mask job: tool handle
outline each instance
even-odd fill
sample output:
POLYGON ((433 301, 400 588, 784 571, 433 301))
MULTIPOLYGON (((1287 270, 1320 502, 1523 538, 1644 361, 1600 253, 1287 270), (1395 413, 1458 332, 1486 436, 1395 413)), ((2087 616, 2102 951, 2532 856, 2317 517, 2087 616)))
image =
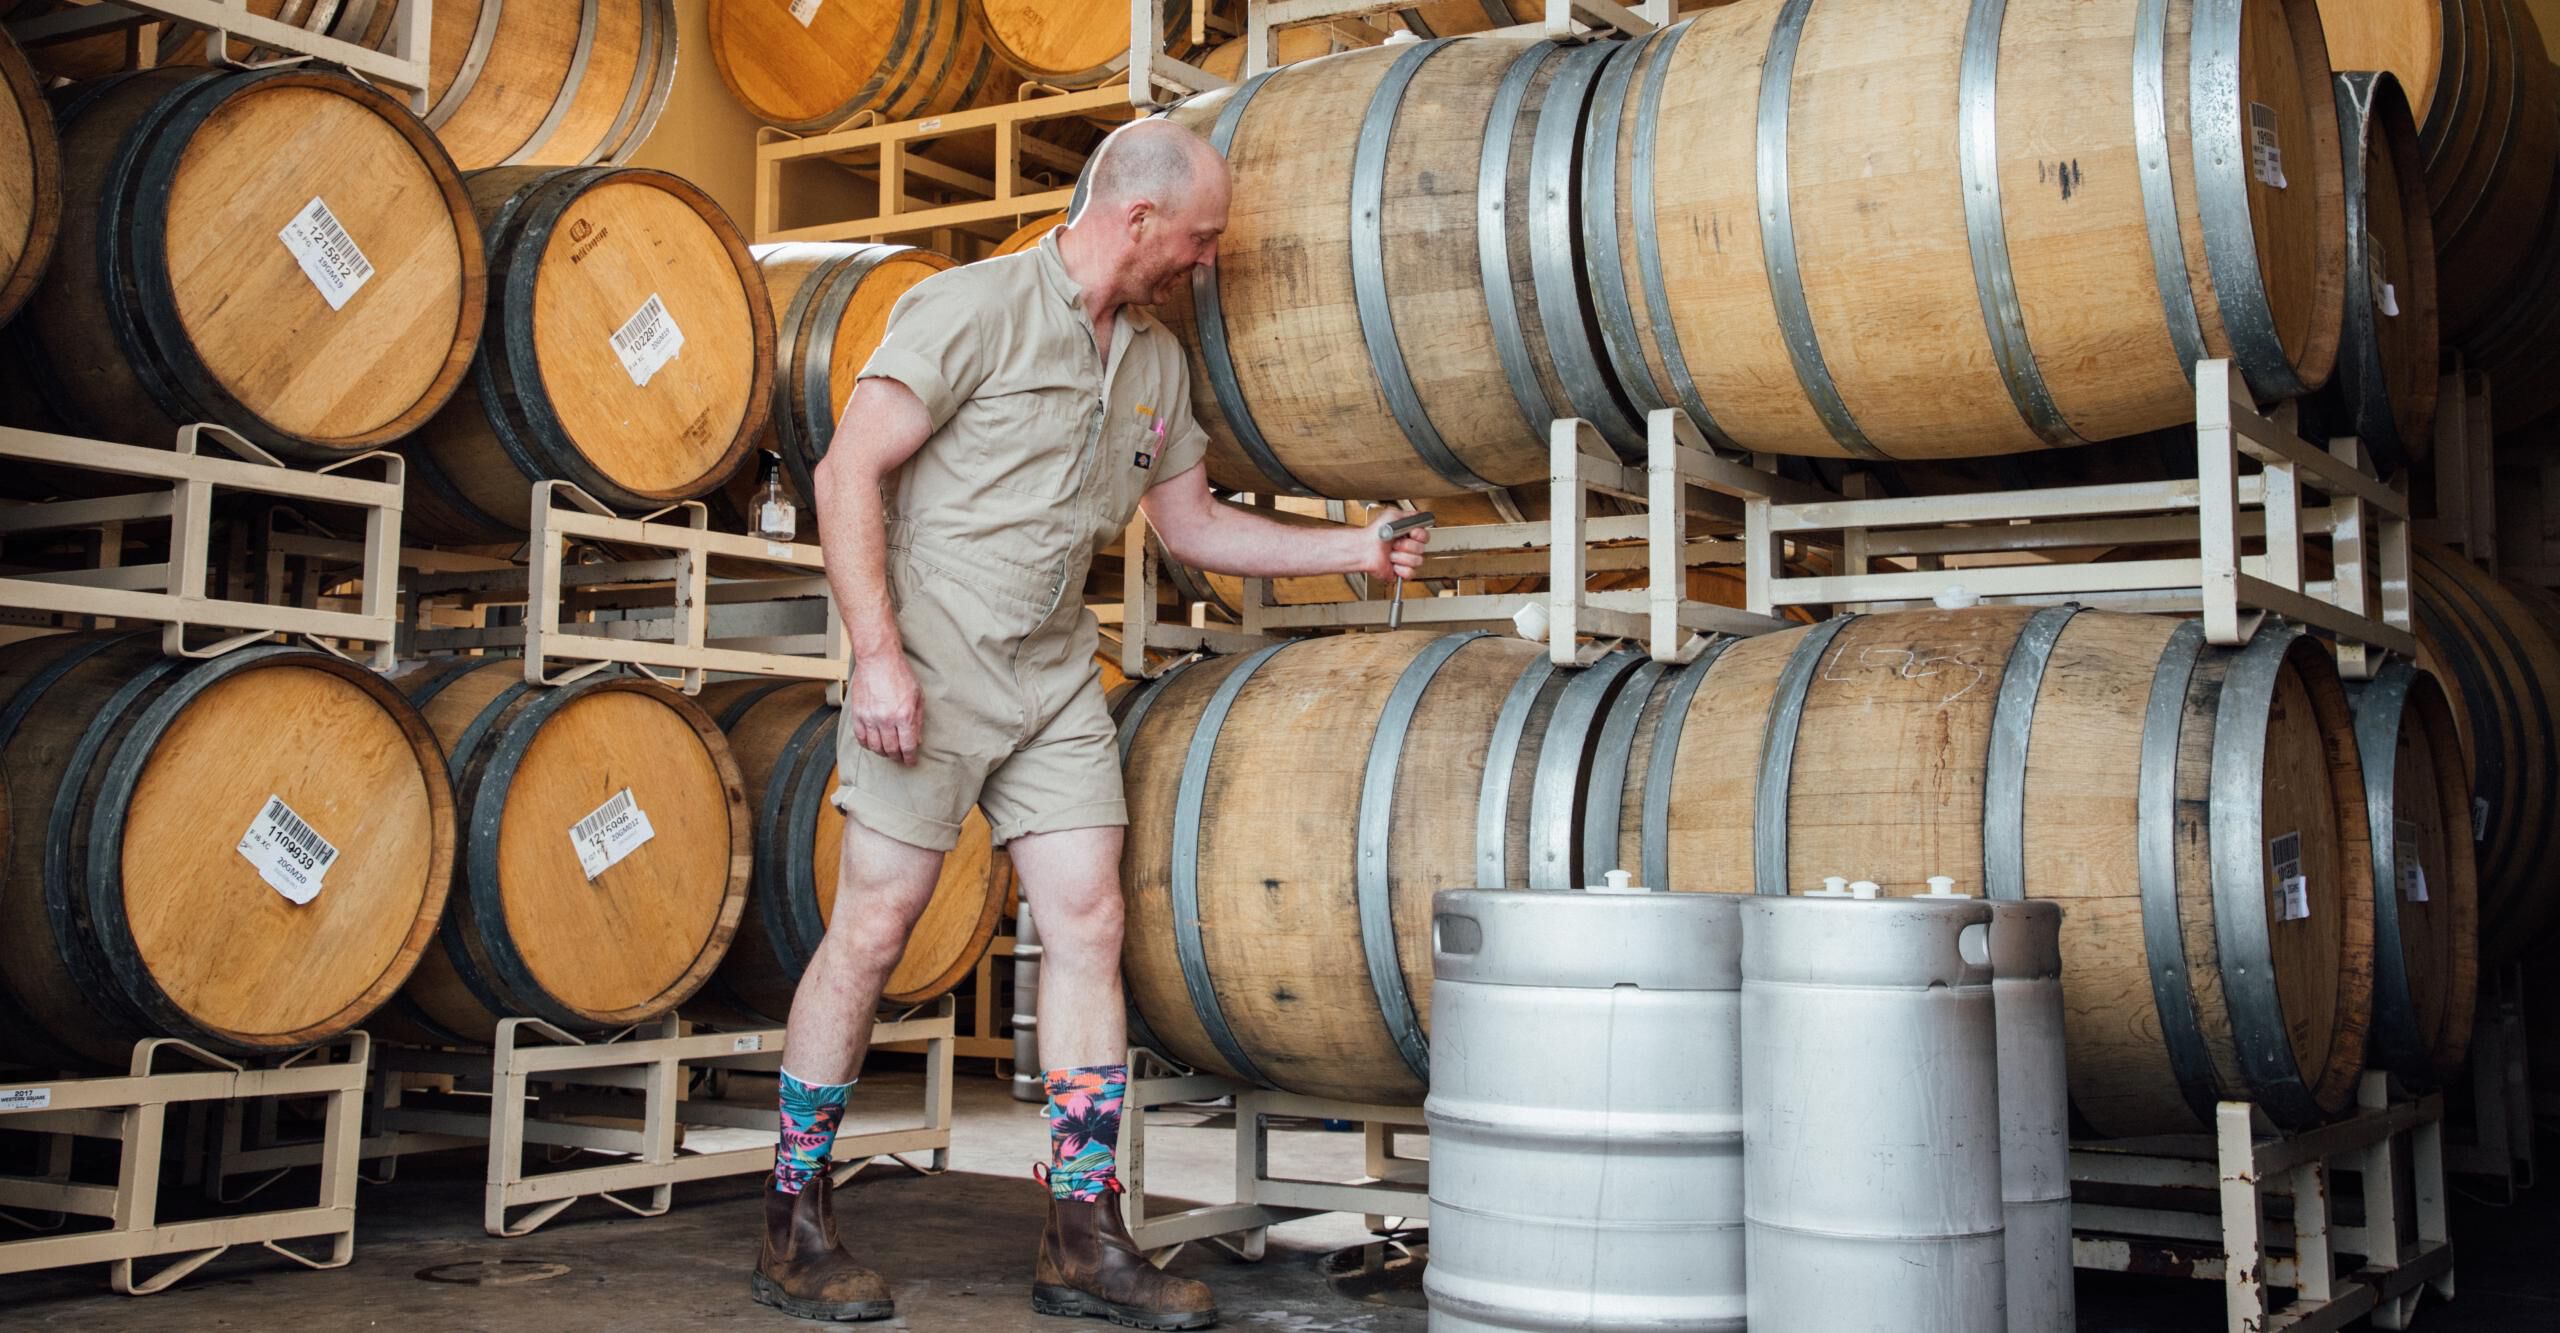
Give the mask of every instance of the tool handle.
POLYGON ((1378 529, 1381 542, 1391 542, 1413 531, 1435 526, 1438 520, 1435 513, 1426 511, 1399 518, 1378 529))

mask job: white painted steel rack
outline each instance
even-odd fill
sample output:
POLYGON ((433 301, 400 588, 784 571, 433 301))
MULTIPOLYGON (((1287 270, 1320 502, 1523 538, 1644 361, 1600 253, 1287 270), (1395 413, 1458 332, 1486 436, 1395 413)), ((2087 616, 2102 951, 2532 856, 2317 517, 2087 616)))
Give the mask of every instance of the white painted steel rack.
POLYGON ((1250 1087, 1216 1076, 1188 1072, 1142 1046, 1128 1052, 1130 1074, 1117 1152, 1126 1191, 1126 1220, 1133 1240, 1162 1264, 1184 1244, 1207 1241, 1246 1261, 1261 1259, 1270 1225, 1327 1213, 1361 1214, 1377 1232, 1422 1225, 1428 1220, 1427 1160, 1397 1155, 1398 1132, 1419 1133, 1425 1123, 1423 1108, 1373 1106, 1250 1087), (1232 1098, 1232 1134, 1235 1156, 1234 1201, 1149 1213, 1148 1137, 1172 1127, 1154 1122, 1167 1115, 1221 1117, 1221 1110, 1194 1111, 1171 1104, 1212 1102, 1232 1098), (1302 1180, 1272 1175, 1268 1121, 1274 1117, 1356 1122, 1363 1127, 1366 1178, 1336 1182, 1302 1180))
POLYGON ((41 1136, 43 1168, 34 1176, 0 1176, 0 1218, 40 1234, 0 1241, 0 1274, 106 1262, 112 1288, 120 1294, 145 1295, 167 1289, 234 1246, 256 1244, 309 1268, 339 1268, 352 1260, 361 1109, 370 1043, 363 1033, 354 1033, 294 1056, 234 1062, 179 1041, 158 1038, 136 1044, 127 1074, 49 1078, 0 1069, 0 1136, 23 1132, 41 1136), (314 1096, 323 1100, 323 1137, 309 1147, 308 1160, 320 1167, 316 1204, 188 1221, 161 1220, 160 1173, 170 1108, 314 1096), (116 1143, 120 1156, 114 1185, 88 1184, 74 1178, 73 1142, 78 1137, 116 1143), (326 1252, 316 1258, 286 1245, 285 1241, 326 1241, 326 1252), (29 1210, 57 1214, 55 1223, 38 1226, 10 1214, 29 1210), (105 1229, 73 1230, 74 1217, 104 1219, 105 1229), (146 1274, 137 1265, 155 1259, 168 1262, 146 1274))
POLYGON ((850 645, 823 577, 823 557, 816 545, 711 531, 706 506, 693 500, 641 518, 619 517, 568 482, 546 481, 533 484, 525 565, 414 575, 407 584, 410 626, 402 641, 406 653, 447 654, 499 648, 521 651, 527 681, 540 685, 566 684, 615 664, 632 666, 692 695, 712 672, 839 683, 850 673, 850 645), (713 578, 714 559, 781 572, 779 577, 713 578), (521 607, 514 623, 452 626, 451 619, 488 621, 488 608, 521 607), (602 551, 607 558, 588 564, 572 560, 573 552, 602 551))
MULTIPOLYGON (((638 1217, 669 1212, 677 1184, 765 1173, 773 1164, 774 1110, 769 1096, 741 1102, 689 1096, 694 1076, 709 1071, 769 1075, 781 1067, 783 1029, 697 1030, 670 1014, 647 1025, 587 1040, 532 1019, 502 1019, 493 1045, 484 1049, 375 1046, 369 1129, 359 1142, 351 1128, 338 1152, 350 1187, 359 1161, 395 1161, 401 1156, 455 1149, 486 1151, 483 1229, 493 1237, 530 1235, 581 1199, 600 1198, 638 1217), (754 1130, 762 1142, 704 1150, 686 1147, 686 1130, 754 1130), (527 1170, 528 1146, 594 1155, 588 1164, 527 1170), (442 1075, 455 1081, 452 1095, 404 1090, 403 1075, 442 1075)), ((927 1058, 921 1104, 913 1123, 840 1134, 831 1157, 840 1182, 874 1157, 887 1157, 930 1175, 946 1170, 951 1139, 954 1023, 952 1001, 946 997, 927 1007, 876 1022, 873 1043, 921 1042, 927 1058), (906 1162, 911 1154, 927 1154, 927 1167, 906 1162)), ((317 1145, 254 1141, 235 1114, 220 1124, 211 1159, 201 1166, 209 1193, 224 1194, 232 1180, 276 1172, 309 1162, 317 1145)))
POLYGON ((396 586, 404 462, 394 453, 367 453, 317 469, 292 468, 222 427, 200 424, 179 429, 172 449, 148 448, 0 427, 0 459, 16 465, 41 464, 115 487, 156 487, 138 493, 0 506, 0 536, 86 531, 97 534, 92 568, 0 575, 0 606, 56 617, 93 617, 161 625, 166 654, 206 658, 272 636, 298 636, 334 653, 339 642, 366 647, 375 670, 390 669, 398 623, 396 586), (364 537, 344 545, 356 564, 362 585, 355 611, 291 606, 212 592, 212 573, 219 559, 212 542, 216 501, 235 493, 258 494, 298 505, 336 506, 361 513, 364 537), (126 566, 120 560, 126 529, 145 524, 166 524, 168 557, 160 563, 126 566), (205 449, 208 442, 236 456, 226 458, 205 449), (201 631, 220 631, 218 640, 198 641, 201 631))
POLYGON ((1787 502, 1774 497, 1747 497, 1745 540, 1751 609, 1768 614, 1789 606, 1926 604, 1955 588, 1983 601, 2089 606, 2201 615, 2210 643, 2244 644, 2270 613, 2332 635, 2344 675, 2368 679, 2389 652, 2414 658, 2409 585, 2409 505, 2405 492, 2375 478, 2352 439, 2319 450, 2299 439, 2292 405, 2261 413, 2230 362, 2210 359, 2196 366, 2198 479, 1937 496, 1787 502), (1792 577, 1780 565, 1783 541, 1834 533, 1843 553, 1839 573, 1792 577), (2050 553, 2149 545, 2194 548, 2194 556, 2118 561, 2056 558, 2050 553), (2326 580, 2309 577, 2304 554, 2311 539, 2324 543, 2332 572, 2326 580))
POLYGON ((245 55, 259 48, 287 53, 285 59, 314 57, 344 66, 362 77, 409 91, 413 110, 422 116, 429 112, 431 0, 407 0, 392 23, 390 51, 384 52, 324 35, 252 10, 248 0, 104 0, 100 3, 57 7, 56 11, 11 22, 7 31, 23 47, 124 32, 136 53, 157 50, 156 29, 164 22, 190 23, 206 30, 208 63, 232 63, 235 41, 245 55))
POLYGON ((2224 1284, 2228 1333, 2330 1333, 2370 1314, 2375 1328, 2407 1329, 2425 1290, 2450 1300, 2454 1293, 2454 1253, 2446 1218, 2442 1098, 2394 1099, 2384 1074, 2367 1072, 2350 1119, 2287 1137, 2269 1133, 2249 1102, 2219 1102, 2213 1134, 2077 1144, 2072 1151, 2074 1263, 2084 1269, 2188 1277, 2224 1284), (2339 1217, 2334 1175, 2341 1170, 2357 1174, 2363 1211, 2353 1225, 2339 1217), (2131 1204, 2087 1201, 2088 1187, 2160 1192, 2157 1202, 2131 1204), (2342 1253, 2359 1256, 2363 1265, 2341 1274, 2337 1260, 2342 1253), (2287 1200, 2289 1217, 2272 1216, 2268 1204, 2287 1200), (2294 1291, 2291 1302, 2272 1303, 2276 1287, 2294 1291), (2193 1206, 2199 1196, 2215 1200, 2209 1208, 2193 1206))

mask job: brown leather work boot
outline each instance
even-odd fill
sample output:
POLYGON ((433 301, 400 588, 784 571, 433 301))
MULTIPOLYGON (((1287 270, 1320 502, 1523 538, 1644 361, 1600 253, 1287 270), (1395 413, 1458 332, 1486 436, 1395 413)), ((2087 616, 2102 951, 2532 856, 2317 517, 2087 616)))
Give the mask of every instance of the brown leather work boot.
POLYGON ((1159 1271, 1141 1254, 1127 1232, 1116 1193, 1096 1202, 1052 1200, 1037 1262, 1031 1303, 1038 1314, 1100 1318, 1124 1327, 1163 1331, 1207 1329, 1219 1322, 1214 1296, 1205 1284, 1159 1271))
POLYGON ((821 1169, 796 1196, 768 1184, 764 1200, 765 1234, 752 1284, 753 1299, 799 1318, 840 1322, 883 1320, 895 1314, 891 1292, 882 1277, 857 1265, 838 1240, 830 1206, 831 1180, 821 1169))

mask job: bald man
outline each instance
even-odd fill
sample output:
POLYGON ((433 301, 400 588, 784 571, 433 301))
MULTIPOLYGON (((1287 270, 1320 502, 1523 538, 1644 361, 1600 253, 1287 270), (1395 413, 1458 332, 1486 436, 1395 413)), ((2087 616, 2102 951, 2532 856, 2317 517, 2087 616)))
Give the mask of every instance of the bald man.
POLYGON ((1289 527, 1211 497, 1181 344, 1142 309, 1214 263, 1230 200, 1226 164, 1203 140, 1170 121, 1150 118, 1114 132, 1088 169, 1088 204, 1034 249, 934 275, 901 299, 815 474, 828 577, 856 656, 839 727, 837 804, 848 814, 832 925, 795 993, 781 1083, 782 1138, 765 1203, 766 1236, 752 1287, 757 1300, 798 1316, 843 1321, 890 1317, 890 1289, 839 1245, 829 1207, 828 1154, 867 1046, 875 1006, 971 806, 982 808, 1011 857, 1045 945, 1038 1018, 1053 1141, 1044 1176, 1051 1196, 1031 1293, 1035 1311, 1158 1330, 1204 1329, 1218 1318, 1207 1287, 1154 1269, 1137 1251, 1119 1214, 1114 1156, 1126 1078, 1119 873, 1126 816, 1114 732, 1094 665, 1099 633, 1080 596, 1090 562, 1141 507, 1173 556, 1194 567, 1264 578, 1354 572, 1401 579, 1420 565, 1422 533, 1387 543, 1374 527, 1289 527))

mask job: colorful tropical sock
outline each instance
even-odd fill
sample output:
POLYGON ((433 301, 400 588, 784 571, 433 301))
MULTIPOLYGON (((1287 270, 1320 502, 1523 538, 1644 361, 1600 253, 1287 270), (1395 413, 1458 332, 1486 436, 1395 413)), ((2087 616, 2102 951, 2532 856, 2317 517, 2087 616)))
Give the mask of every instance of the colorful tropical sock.
POLYGON ((784 1070, 780 1072, 779 1109, 780 1132, 773 1178, 776 1187, 784 1193, 799 1195, 815 1173, 825 1168, 845 1112, 853 1080, 840 1084, 808 1084, 784 1070))
POLYGON ((1105 1199, 1116 1187, 1116 1151, 1126 1090, 1127 1070, 1125 1064, 1051 1070, 1045 1074, 1053 1153, 1048 1180, 1054 1199, 1090 1202, 1105 1199))

